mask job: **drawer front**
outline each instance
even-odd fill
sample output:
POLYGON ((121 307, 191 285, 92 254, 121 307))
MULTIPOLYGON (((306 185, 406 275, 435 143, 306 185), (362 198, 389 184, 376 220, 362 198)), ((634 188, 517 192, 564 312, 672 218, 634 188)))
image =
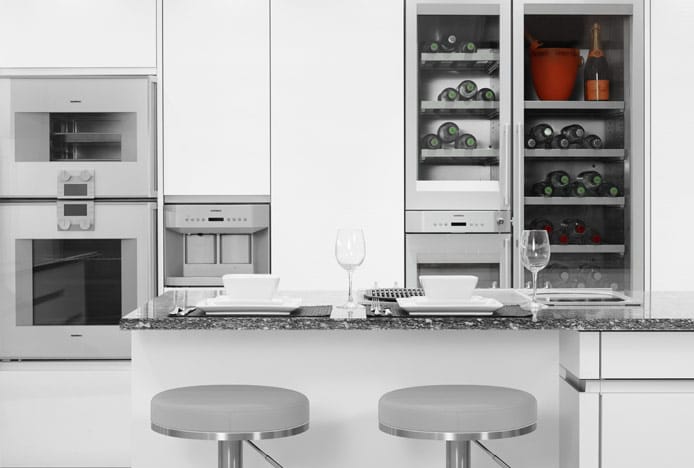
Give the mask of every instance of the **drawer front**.
POLYGON ((601 378, 606 379, 694 379, 694 332, 602 332, 601 337, 601 378))

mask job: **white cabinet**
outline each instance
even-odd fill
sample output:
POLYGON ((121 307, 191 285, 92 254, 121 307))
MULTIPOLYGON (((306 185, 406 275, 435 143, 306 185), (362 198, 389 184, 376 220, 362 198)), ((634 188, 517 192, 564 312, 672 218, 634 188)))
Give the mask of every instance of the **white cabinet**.
MULTIPOLYGON (((270 195, 270 95, 269 0, 208 0, 201 2, 186 0, 163 0, 163 162, 165 195, 270 195)), ((293 109, 297 113, 303 113, 306 109, 293 109)))
POLYGON ((0 467, 107 467, 130 466, 131 428, 130 361, 95 362, 74 361, 70 362, 24 362, 0 363, 0 467))
POLYGON ((376 280, 384 287, 404 280, 404 201, 403 0, 382 0, 377 2, 365 0, 272 0, 272 272, 282 275, 282 288, 346 288, 347 276, 334 259, 334 241, 336 228, 355 226, 364 228, 367 246, 366 260, 355 276, 356 286, 370 286, 376 280))
POLYGON ((98 67, 123 68, 128 67, 156 68, 156 0, 0 0, 0 68, 18 68, 25 67, 48 68, 79 67, 93 68, 98 67))

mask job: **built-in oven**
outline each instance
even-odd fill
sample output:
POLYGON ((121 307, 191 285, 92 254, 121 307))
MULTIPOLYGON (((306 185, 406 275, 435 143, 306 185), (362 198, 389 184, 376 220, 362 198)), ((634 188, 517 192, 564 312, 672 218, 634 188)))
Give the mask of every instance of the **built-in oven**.
POLYGON ((510 215, 507 211, 407 211, 406 216, 406 252, 405 259, 406 287, 411 288, 420 287, 419 275, 473 275, 479 277, 478 288, 511 288, 511 261, 512 256, 510 215))
POLYGON ((144 201, 55 200, 53 201, 0 201, 0 314, 0 359, 121 359, 130 357, 130 336, 119 329, 119 319, 153 296, 155 291, 156 203, 144 201))
POLYGON ((156 154, 155 150, 156 120, 156 97, 155 82, 151 76, 132 77, 13 77, 0 79, 0 143, 0 198, 52 198, 64 196, 59 191, 59 186, 75 173, 90 173, 91 197, 146 198, 156 196, 156 154))

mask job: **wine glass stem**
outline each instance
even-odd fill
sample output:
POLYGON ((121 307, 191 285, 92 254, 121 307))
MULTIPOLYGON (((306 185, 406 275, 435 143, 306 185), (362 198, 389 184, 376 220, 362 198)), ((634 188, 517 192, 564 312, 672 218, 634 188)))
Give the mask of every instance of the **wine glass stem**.
POLYGON ((351 270, 348 270, 348 303, 351 304, 354 302, 353 297, 353 270, 349 269, 351 270))
POLYGON ((533 288, 532 303, 536 303, 537 280, 538 272, 539 271, 534 270, 532 272, 533 288))

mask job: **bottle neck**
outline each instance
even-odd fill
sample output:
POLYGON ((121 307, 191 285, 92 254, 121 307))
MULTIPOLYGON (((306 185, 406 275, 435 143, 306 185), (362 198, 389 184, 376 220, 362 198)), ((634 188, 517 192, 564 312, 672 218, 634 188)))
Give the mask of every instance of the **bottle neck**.
POLYGON ((598 24, 595 24, 592 29, 592 44, 591 49, 589 55, 593 57, 601 57, 604 55, 602 50, 600 46, 600 38, 599 36, 600 32, 600 28, 598 24))

